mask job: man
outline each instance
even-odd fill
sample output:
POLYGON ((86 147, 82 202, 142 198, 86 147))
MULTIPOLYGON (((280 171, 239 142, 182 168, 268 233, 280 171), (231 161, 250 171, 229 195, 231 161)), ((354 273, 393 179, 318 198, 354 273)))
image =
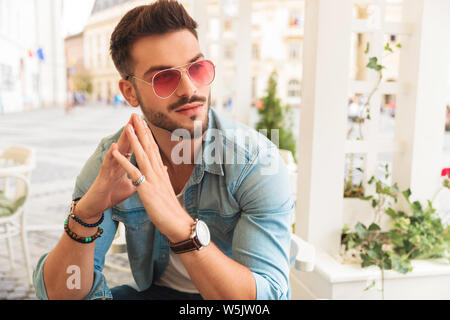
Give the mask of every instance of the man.
POLYGON ((251 144, 238 142, 235 132, 253 132, 249 128, 217 113, 210 106, 211 96, 210 85, 214 78, 214 66, 201 52, 196 31, 197 24, 178 2, 165 0, 133 9, 123 17, 111 36, 111 56, 122 78, 119 83, 120 90, 131 106, 141 108, 144 118, 134 114, 126 126, 117 133, 102 140, 96 151, 86 163, 76 182, 71 213, 65 224, 65 232, 55 248, 39 260, 33 277, 39 299, 284 299, 290 298, 288 277, 289 269, 290 217, 294 207, 288 175, 275 145, 260 135, 251 135, 251 144), (114 237, 118 221, 126 226, 127 247, 130 265, 137 288, 125 285, 109 289, 102 273, 105 255, 114 237), (278 163, 274 171, 267 174, 265 163, 278 163), (79 283, 70 281, 72 270, 79 271, 79 283), (213 142, 220 145, 213 158, 210 148, 213 142), (238 156, 242 161, 221 161, 231 156, 238 156))

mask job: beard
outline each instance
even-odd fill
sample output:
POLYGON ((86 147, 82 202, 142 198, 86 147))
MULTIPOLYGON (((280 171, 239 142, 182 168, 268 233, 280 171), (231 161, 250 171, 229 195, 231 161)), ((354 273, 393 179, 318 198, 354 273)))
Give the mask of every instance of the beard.
MULTIPOLYGON (((198 135, 194 126, 187 128, 182 126, 179 122, 167 115, 167 113, 162 112, 153 110, 147 106, 144 105, 140 95, 136 87, 135 88, 136 95, 140 105, 140 107, 145 117, 150 123, 156 127, 166 130, 173 134, 175 130, 180 129, 186 129, 189 133, 189 138, 194 139, 201 137, 205 133, 208 128, 209 124, 209 112, 211 104, 211 92, 209 95, 208 100, 207 98, 194 95, 190 99, 186 98, 182 98, 177 102, 168 106, 168 111, 174 110, 186 104, 190 104, 196 102, 204 103, 204 102, 208 101, 205 119, 201 119, 198 121, 202 121, 202 126, 201 135, 198 135)), ((194 122, 196 119, 196 115, 189 117, 194 122)), ((184 134, 183 138, 188 138, 184 134)))

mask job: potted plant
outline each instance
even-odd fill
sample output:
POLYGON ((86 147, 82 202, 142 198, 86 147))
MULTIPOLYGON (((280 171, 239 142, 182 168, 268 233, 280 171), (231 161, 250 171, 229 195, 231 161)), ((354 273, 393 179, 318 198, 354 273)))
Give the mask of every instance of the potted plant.
MULTIPOLYGON (((362 268, 373 266, 378 267, 381 273, 381 287, 382 299, 384 299, 384 270, 394 270, 402 274, 412 271, 411 260, 416 259, 434 259, 441 258, 450 264, 450 235, 448 226, 444 226, 431 201, 427 201, 427 205, 411 200, 411 190, 408 189, 400 193, 397 185, 388 185, 372 177, 368 184, 375 184, 375 193, 360 199, 370 202, 374 220, 369 224, 358 222, 351 228, 345 224, 341 236, 341 256, 344 262, 359 263, 362 268), (399 195, 403 196, 407 204, 407 210, 395 209, 393 204, 397 203, 399 195), (390 221, 388 228, 382 228, 381 224, 384 217, 390 221)), ((375 284, 373 280, 365 290, 370 290, 375 284)))

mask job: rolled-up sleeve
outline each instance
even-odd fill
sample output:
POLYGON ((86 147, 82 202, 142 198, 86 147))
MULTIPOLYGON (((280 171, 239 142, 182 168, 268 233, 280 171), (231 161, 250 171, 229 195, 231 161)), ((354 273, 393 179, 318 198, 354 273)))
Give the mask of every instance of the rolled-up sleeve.
MULTIPOLYGON (((97 300, 112 299, 112 296, 110 290, 106 284, 106 280, 102 272, 103 265, 97 265, 97 262, 94 268, 94 278, 93 285, 90 292, 83 300, 97 300)), ((48 300, 48 297, 44 281, 43 272, 44 274, 44 265, 49 253, 47 253, 40 258, 35 269, 33 273, 33 281, 36 293, 36 297, 40 300, 48 300)), ((97 245, 96 247, 96 258, 97 256, 97 245)))
MULTIPOLYGON (((104 212, 104 220, 102 223, 103 232, 102 236, 95 241, 94 272, 94 276, 93 285, 88 295, 84 298, 85 300, 108 299, 112 299, 112 295, 106 283, 106 279, 102 273, 105 260, 105 256, 110 247, 115 235, 117 228, 117 223, 112 220, 112 210, 109 209, 104 212)), ((74 191, 72 195, 73 199, 80 198, 85 194, 90 187, 97 176, 104 158, 105 150, 107 150, 113 141, 113 139, 109 139, 108 143, 103 139, 91 157, 87 161, 77 179, 74 191)), ((49 253, 42 255, 33 273, 33 281, 37 298, 41 300, 48 300, 48 297, 44 281, 44 266, 49 253)))
POLYGON ((276 147, 260 150, 257 156, 241 175, 240 181, 237 185, 235 196, 241 206, 241 216, 236 226, 234 233, 232 251, 233 259, 248 267, 254 275, 258 300, 285 299, 290 299, 289 274, 289 257, 291 226, 290 228, 291 215, 294 209, 294 204, 288 171, 276 147))

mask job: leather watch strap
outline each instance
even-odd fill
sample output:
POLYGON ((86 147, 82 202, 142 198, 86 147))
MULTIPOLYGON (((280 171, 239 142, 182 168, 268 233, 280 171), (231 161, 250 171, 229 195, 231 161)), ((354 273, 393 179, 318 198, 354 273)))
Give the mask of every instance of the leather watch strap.
POLYGON ((177 254, 180 254, 188 252, 195 250, 198 250, 201 246, 196 239, 196 237, 178 243, 174 243, 170 242, 169 243, 170 248, 177 254))

